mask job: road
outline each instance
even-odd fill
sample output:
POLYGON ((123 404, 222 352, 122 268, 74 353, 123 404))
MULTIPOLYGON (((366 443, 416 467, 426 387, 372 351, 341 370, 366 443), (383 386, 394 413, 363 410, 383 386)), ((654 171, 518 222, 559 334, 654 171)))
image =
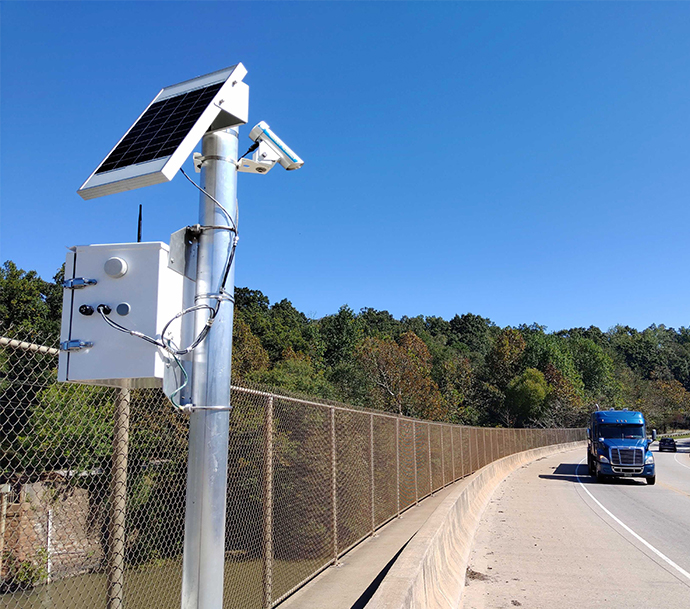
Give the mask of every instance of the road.
POLYGON ((588 475, 584 448, 540 459, 512 473, 495 492, 476 533, 467 576, 463 607, 469 609, 526 607, 530 609, 578 609, 608 607, 631 609, 657 607, 690 608, 690 439, 678 440, 678 453, 658 453, 658 443, 653 445, 657 471, 657 484, 651 487, 642 479, 618 480, 601 484, 588 475))

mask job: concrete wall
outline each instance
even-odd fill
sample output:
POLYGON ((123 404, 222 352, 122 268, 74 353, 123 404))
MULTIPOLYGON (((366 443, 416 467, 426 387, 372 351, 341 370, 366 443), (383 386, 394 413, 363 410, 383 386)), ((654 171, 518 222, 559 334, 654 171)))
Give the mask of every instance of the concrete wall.
POLYGON ((87 489, 75 488, 59 494, 50 483, 40 482, 23 484, 21 494, 21 502, 8 505, 6 512, 3 561, 0 570, 0 579, 8 576, 9 556, 20 562, 31 562, 53 580, 71 576, 98 568, 103 560, 102 537, 103 516, 99 501, 95 502, 87 489))
POLYGON ((508 474, 525 464, 545 456, 577 447, 586 447, 586 442, 576 442, 534 449, 511 455, 489 464, 471 476, 445 499, 405 548, 384 579, 366 609, 454 609, 461 606, 465 582, 465 575, 474 534, 484 510, 493 492, 508 474))

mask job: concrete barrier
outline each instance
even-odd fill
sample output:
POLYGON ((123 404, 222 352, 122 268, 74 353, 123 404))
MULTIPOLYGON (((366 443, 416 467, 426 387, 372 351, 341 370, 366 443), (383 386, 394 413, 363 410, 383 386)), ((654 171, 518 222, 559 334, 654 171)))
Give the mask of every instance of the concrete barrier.
POLYGON ((461 606, 465 582, 465 575, 474 535, 482 514, 493 492, 509 473, 528 463, 543 457, 574 448, 586 446, 586 442, 582 441, 533 449, 511 455, 491 463, 463 481, 439 506, 415 535, 393 565, 368 604, 366 609, 455 609, 461 606))

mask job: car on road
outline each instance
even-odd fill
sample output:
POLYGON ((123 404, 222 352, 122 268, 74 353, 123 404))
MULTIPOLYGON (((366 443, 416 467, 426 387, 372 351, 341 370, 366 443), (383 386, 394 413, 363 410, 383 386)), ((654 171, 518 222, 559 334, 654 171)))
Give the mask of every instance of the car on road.
POLYGON ((676 443, 674 439, 669 437, 659 439, 659 445, 658 450, 659 452, 666 451, 677 452, 677 447, 676 443))

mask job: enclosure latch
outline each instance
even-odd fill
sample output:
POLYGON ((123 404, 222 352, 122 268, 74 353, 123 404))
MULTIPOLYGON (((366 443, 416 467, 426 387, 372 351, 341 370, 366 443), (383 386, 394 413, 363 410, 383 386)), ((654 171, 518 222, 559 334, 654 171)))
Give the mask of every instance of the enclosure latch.
POLYGON ((74 278, 63 281, 62 287, 66 289, 81 289, 91 285, 97 285, 97 279, 78 278, 74 278))
POLYGON ((72 352, 77 351, 88 348, 93 347, 93 342, 88 341, 76 340, 68 340, 60 343, 60 351, 72 352))

